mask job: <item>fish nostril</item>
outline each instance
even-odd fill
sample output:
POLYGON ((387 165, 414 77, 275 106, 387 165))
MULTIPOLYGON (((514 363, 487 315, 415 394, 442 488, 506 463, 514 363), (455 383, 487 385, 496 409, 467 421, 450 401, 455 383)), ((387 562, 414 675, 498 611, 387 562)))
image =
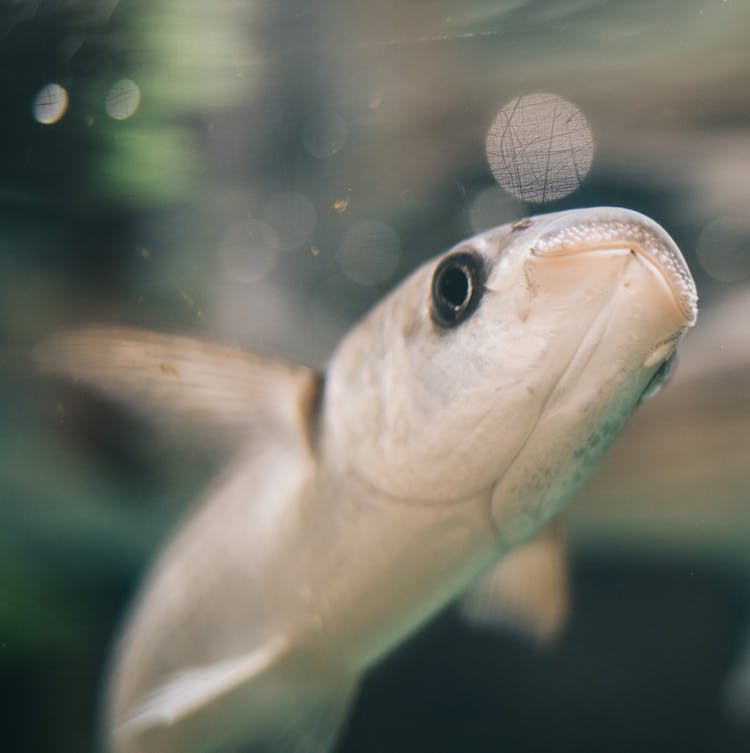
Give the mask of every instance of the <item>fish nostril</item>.
POLYGON ((518 232, 526 229, 533 225, 533 221, 528 218, 524 218, 512 224, 511 228, 511 232, 518 232))

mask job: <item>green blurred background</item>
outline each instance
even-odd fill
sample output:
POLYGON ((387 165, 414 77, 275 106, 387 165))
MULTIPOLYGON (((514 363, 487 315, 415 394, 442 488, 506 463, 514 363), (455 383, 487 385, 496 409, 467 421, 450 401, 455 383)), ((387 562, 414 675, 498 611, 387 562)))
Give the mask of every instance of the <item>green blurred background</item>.
MULTIPOLYGON (((49 383, 29 373, 27 350, 50 332, 81 322, 118 322, 199 334, 321 366, 347 327, 416 265, 479 229, 536 212, 607 203, 644 211, 665 226, 682 248, 698 280, 704 315, 750 293, 750 5, 740 0, 468 0, 249 1, 227 0, 16 0, 0 6, 0 666, 0 747, 5 751, 96 751, 99 704, 110 644, 144 568, 165 535, 224 459, 217 450, 162 433, 74 387, 49 383), (485 150, 494 117, 514 97, 547 92, 573 103, 588 123, 593 160, 561 198, 515 195, 498 187, 485 150)), ((719 344, 721 354, 736 352, 730 391, 721 364, 705 389, 732 396, 729 408, 749 442, 706 457, 708 486, 686 507, 677 493, 668 515, 651 524, 649 490, 638 492, 643 509, 621 539, 602 507, 588 505, 573 528, 574 616, 558 644, 541 652, 514 636, 466 626, 450 609, 369 676, 341 749, 345 751, 730 751, 750 751, 750 670, 742 670, 750 589, 750 462, 714 505, 713 489, 727 483, 726 462, 750 456, 750 338, 742 318, 719 344)), ((718 419, 709 411, 695 418, 695 432, 709 431, 718 419)))

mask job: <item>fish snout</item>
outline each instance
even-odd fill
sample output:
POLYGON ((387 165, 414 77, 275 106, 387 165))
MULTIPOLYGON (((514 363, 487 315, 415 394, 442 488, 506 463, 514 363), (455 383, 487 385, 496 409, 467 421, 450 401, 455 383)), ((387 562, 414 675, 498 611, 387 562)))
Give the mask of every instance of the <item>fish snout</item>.
POLYGON ((532 246, 532 254, 539 257, 568 257, 583 254, 601 254, 616 255, 631 252, 659 281, 668 291, 683 320, 683 327, 693 326, 697 317, 697 290, 688 266, 677 245, 663 228, 651 219, 637 212, 616 208, 594 208, 561 213, 558 220, 555 215, 550 215, 532 246))

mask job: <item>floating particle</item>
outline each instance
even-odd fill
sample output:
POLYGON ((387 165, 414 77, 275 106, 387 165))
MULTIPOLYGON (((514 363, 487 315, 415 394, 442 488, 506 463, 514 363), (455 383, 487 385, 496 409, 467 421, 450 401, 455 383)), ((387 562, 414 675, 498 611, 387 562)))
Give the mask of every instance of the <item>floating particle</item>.
POLYGON ((348 188, 345 196, 338 198, 331 203, 331 208, 337 213, 342 214, 348 209, 350 201, 350 194, 348 188))

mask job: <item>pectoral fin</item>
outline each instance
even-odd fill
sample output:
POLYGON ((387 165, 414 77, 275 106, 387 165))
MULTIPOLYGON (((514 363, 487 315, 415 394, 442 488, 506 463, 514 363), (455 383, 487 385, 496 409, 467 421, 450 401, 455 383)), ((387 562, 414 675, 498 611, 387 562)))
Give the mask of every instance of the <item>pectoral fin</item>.
POLYGON ((177 673, 139 702, 115 731, 115 738, 130 738, 149 728, 175 725, 190 715, 216 701, 236 688, 262 674, 278 658, 280 646, 272 643, 246 655, 225 659, 206 666, 192 667, 177 673))
POLYGON ((288 753, 329 753, 341 729, 356 689, 356 676, 322 666, 305 667, 290 661, 283 640, 276 640, 246 655, 221 660, 208 665, 191 667, 175 674, 112 722, 111 741, 113 753, 201 753, 205 751, 271 751, 282 750, 288 753))
POLYGON ((463 612, 469 619, 485 624, 504 626, 532 636, 543 643, 553 639, 563 627, 569 610, 569 590, 565 535, 562 523, 554 520, 532 540, 515 549, 483 576, 470 592, 464 597, 461 607, 463 612))
POLYGON ((123 404, 148 418, 178 429, 199 430, 215 438, 232 441, 249 433, 255 428, 291 427, 296 430, 305 426, 319 389, 319 377, 310 369, 277 360, 263 358, 237 349, 186 337, 161 334, 137 329, 113 327, 88 327, 61 333, 50 338, 35 349, 34 362, 42 372, 71 378, 123 404))

